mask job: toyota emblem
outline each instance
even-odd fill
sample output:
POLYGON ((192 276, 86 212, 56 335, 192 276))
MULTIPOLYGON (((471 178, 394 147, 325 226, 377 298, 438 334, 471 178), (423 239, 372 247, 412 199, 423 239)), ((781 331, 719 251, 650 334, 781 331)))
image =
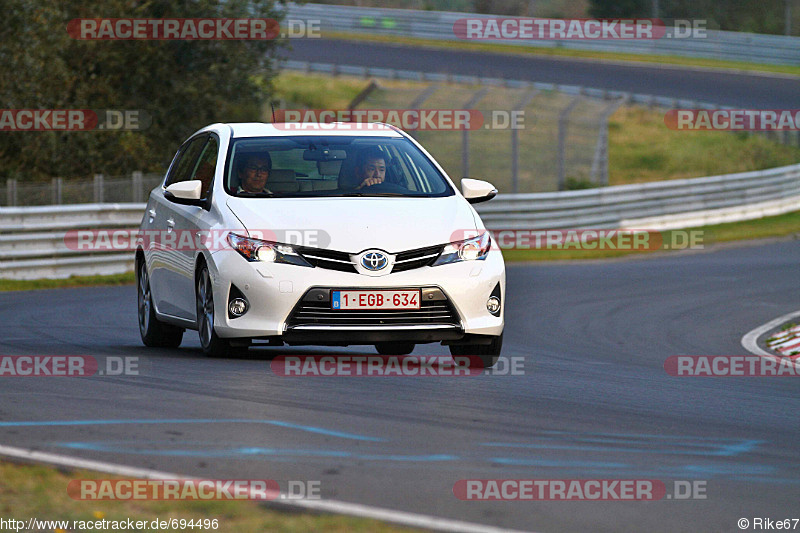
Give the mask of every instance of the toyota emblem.
POLYGON ((361 260, 361 265, 366 269, 370 271, 377 271, 382 269, 386 267, 388 263, 388 259, 383 253, 377 252, 369 252, 364 254, 361 260))

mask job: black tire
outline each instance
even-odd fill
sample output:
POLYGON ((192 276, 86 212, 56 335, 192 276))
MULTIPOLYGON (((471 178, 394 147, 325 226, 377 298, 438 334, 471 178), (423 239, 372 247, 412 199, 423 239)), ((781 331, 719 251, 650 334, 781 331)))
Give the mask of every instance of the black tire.
POLYGON ((409 355, 414 349, 416 344, 408 342, 382 342, 375 344, 376 349, 380 355, 409 355))
POLYGON ((214 309, 213 290, 207 266, 202 264, 196 278, 196 293, 197 327, 203 354, 212 357, 226 357, 233 354, 229 340, 218 337, 214 329, 214 309))
POLYGON ((152 347, 163 347, 176 348, 181 344, 184 329, 161 322, 157 319, 152 301, 152 295, 149 282, 149 277, 145 261, 141 259, 137 266, 137 287, 138 321, 141 338, 145 346, 152 347))
POLYGON ((487 344, 457 345, 450 345, 449 348, 452 356, 474 356, 479 358, 483 368, 490 368, 496 365, 500 356, 502 348, 503 334, 499 336, 493 337, 491 343, 487 344))

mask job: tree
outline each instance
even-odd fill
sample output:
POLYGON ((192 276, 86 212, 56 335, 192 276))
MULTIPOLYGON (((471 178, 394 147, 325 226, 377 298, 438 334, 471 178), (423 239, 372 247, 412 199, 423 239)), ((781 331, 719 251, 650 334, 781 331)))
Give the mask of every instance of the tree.
MULTIPOLYGON (((787 13, 786 6, 798 0, 658 0, 659 17, 667 22, 673 19, 690 19, 707 21, 707 28, 733 31, 778 34, 784 33, 786 25, 786 17, 791 14, 791 10, 787 13)), ((652 17, 654 0, 590 0, 589 14, 593 17, 603 18, 652 17)))
POLYGON ((65 177, 86 176, 95 173, 126 174, 134 170, 163 171, 182 140, 201 127, 214 122, 257 121, 270 94, 275 55, 281 43, 275 40, 155 41, 92 41, 72 39, 67 33, 67 22, 76 18, 281 18, 274 0, 154 0, 143 3, 126 0, 101 0, 89 3, 79 0, 6 0, 0 38, 0 100, 4 109, 99 109, 144 110, 153 120, 144 131, 122 132, 0 132, 0 176, 27 179, 61 176, 65 177))
POLYGON ((593 17, 598 18, 617 18, 648 17, 651 15, 651 0, 590 0, 589 14, 593 17))

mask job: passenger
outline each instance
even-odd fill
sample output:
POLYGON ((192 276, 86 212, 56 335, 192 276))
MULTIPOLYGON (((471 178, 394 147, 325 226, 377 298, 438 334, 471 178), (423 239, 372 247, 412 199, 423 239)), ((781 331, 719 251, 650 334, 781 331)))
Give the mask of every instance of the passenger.
POLYGON ((358 156, 357 165, 355 170, 357 179, 360 184, 355 188, 356 190, 378 184, 383 183, 386 176, 386 157, 382 151, 373 147, 362 151, 358 156))

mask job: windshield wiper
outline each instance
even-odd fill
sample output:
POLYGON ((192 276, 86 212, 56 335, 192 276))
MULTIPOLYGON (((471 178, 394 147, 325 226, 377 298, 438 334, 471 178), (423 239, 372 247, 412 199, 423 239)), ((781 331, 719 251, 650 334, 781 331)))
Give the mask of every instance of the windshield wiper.
POLYGON ((403 197, 410 196, 400 193, 390 193, 386 192, 382 193, 378 192, 367 193, 363 192, 345 193, 337 196, 350 197, 403 197))
POLYGON ((240 198, 261 198, 274 197, 276 193, 255 193, 240 192, 236 196, 240 198))

